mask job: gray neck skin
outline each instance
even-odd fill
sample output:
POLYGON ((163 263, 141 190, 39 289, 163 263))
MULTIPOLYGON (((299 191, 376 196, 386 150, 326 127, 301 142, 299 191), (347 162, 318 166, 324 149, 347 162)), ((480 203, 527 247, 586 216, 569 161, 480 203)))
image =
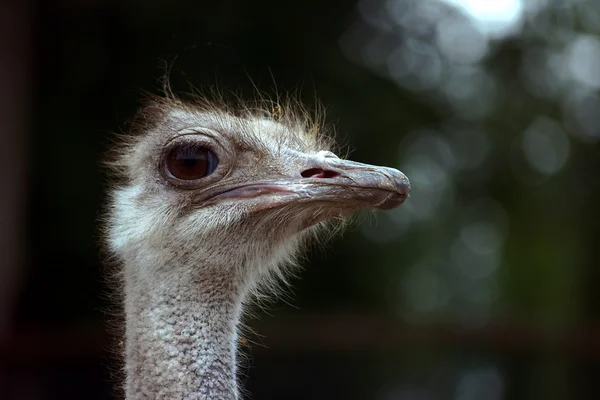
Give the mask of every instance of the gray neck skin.
POLYGON ((197 269, 177 268, 177 271, 162 269, 147 273, 142 269, 125 267, 126 360, 126 399, 237 399, 236 363, 237 323, 240 317, 243 292, 231 277, 216 277, 211 273, 208 280, 198 276, 197 269))

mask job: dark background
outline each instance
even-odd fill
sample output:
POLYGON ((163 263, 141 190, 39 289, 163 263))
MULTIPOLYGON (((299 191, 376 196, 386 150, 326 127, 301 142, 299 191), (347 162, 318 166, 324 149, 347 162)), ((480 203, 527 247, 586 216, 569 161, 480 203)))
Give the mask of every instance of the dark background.
POLYGON ((111 143, 111 133, 125 131, 146 92, 159 93, 161 78, 169 67, 175 93, 216 85, 251 98, 255 86, 268 93, 301 90, 302 99, 310 105, 316 93, 327 108, 327 117, 355 160, 400 168, 412 179, 413 195, 402 208, 362 220, 324 250, 311 251, 294 289, 247 321, 260 334, 250 337, 243 383, 253 399, 600 399, 600 308, 599 281, 600 121, 600 7, 596 0, 556 1, 522 12, 520 25, 509 34, 485 31, 493 23, 468 19, 469 11, 435 0, 265 2, 261 1, 53 0, 3 3, 0 7, 0 62, 1 197, 0 212, 0 399, 112 399, 118 366, 106 313, 113 308, 101 265, 99 220, 108 185, 101 162, 111 143))

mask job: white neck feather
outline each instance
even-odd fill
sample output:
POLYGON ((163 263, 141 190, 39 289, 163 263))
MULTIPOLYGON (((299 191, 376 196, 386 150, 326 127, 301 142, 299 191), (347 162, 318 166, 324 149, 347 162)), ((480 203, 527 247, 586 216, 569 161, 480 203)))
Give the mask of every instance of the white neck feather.
POLYGON ((236 372, 237 326, 241 313, 242 301, 245 294, 244 286, 231 276, 205 276, 198 273, 198 266, 163 266, 159 268, 137 265, 125 265, 126 361, 126 399, 238 399, 236 372))

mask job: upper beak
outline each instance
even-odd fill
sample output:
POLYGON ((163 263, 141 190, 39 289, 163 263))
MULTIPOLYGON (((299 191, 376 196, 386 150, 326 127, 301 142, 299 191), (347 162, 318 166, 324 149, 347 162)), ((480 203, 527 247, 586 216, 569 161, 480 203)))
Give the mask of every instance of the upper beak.
POLYGON ((371 165, 330 157, 325 157, 318 154, 304 157, 298 163, 301 167, 289 172, 286 176, 254 182, 224 189, 213 198, 257 198, 268 194, 268 198, 258 208, 263 209, 294 202, 323 202, 332 203, 342 208, 358 209, 363 208, 392 209, 402 204, 410 192, 410 184, 408 179, 401 171, 391 168, 371 165))

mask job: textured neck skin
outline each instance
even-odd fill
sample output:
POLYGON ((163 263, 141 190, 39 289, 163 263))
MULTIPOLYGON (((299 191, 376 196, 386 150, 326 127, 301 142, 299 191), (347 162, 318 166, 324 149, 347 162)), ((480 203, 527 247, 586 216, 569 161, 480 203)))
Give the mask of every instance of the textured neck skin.
POLYGON ((157 269, 127 264, 125 268, 126 360, 126 399, 237 399, 236 363, 237 323, 240 317, 243 292, 241 284, 236 284, 236 279, 231 276, 200 275, 194 267, 169 266, 157 269))

